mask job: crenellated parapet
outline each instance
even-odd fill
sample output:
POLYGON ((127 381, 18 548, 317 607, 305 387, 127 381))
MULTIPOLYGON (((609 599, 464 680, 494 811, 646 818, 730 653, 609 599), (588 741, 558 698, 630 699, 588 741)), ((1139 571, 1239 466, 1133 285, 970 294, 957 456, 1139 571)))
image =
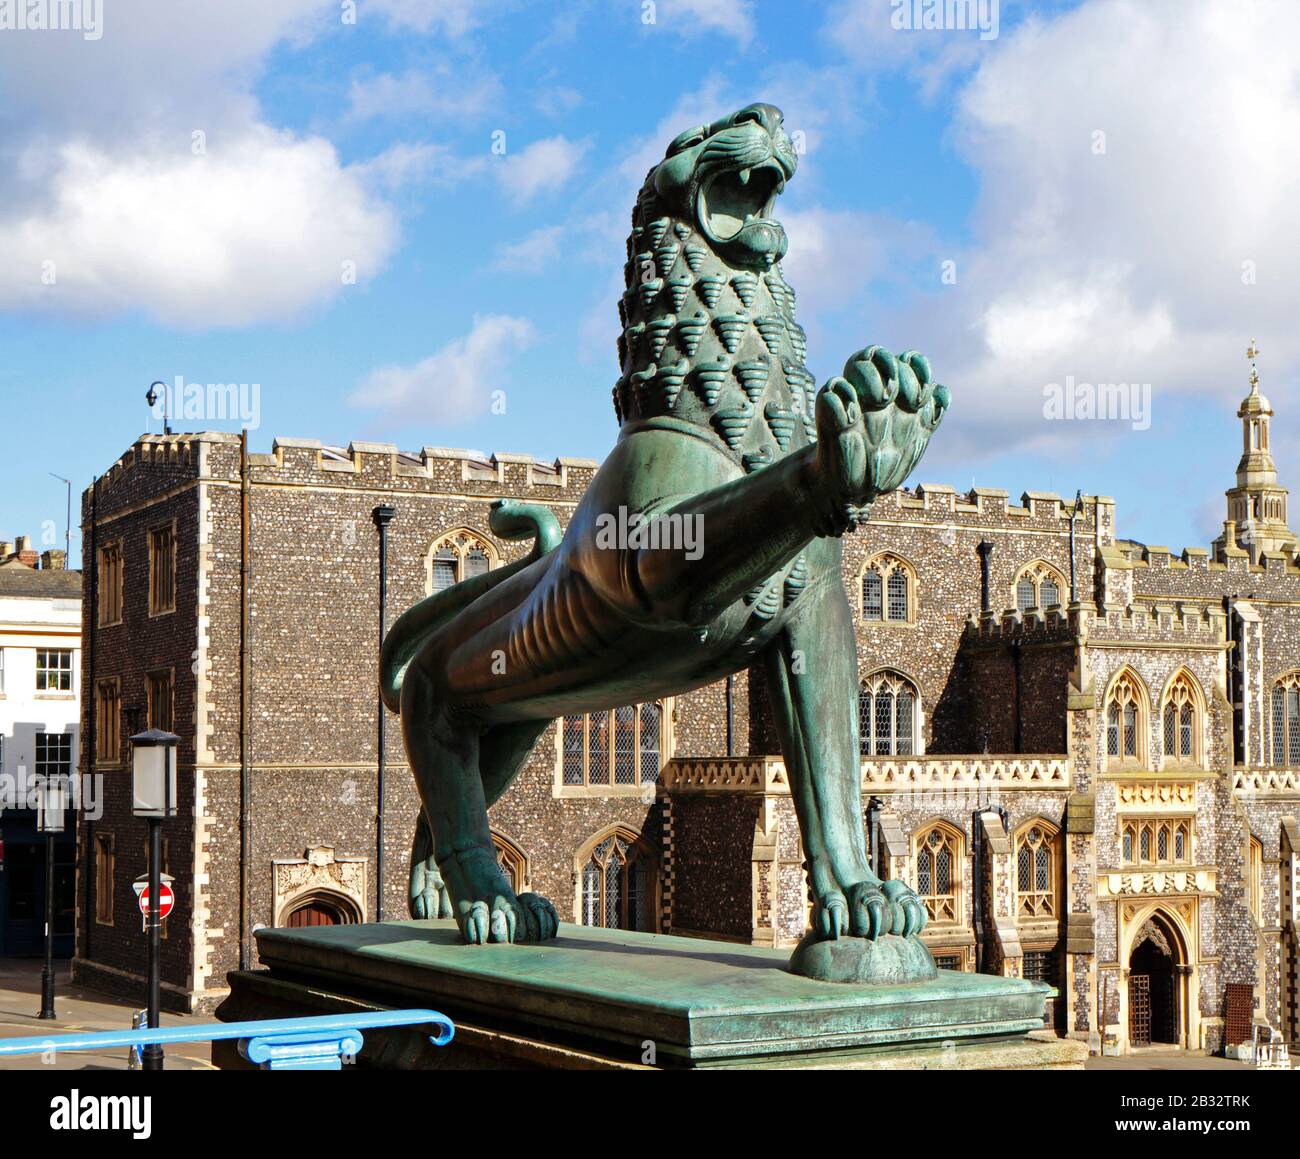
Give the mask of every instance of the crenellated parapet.
MULTIPOLYGON (((923 483, 882 496, 871 506, 872 521, 915 521, 919 518, 937 523, 952 523, 973 529, 996 527, 1068 534, 1075 505, 1073 499, 1065 499, 1053 492, 1025 491, 1018 504, 1012 503, 1008 491, 997 488, 976 487, 960 492, 949 486, 923 483)), ((1113 517, 1114 500, 1103 496, 1083 496, 1083 511, 1075 518, 1075 531, 1080 540, 1095 534, 1099 518, 1104 524, 1108 513, 1113 517)))
POLYGON ((1200 602, 1153 600, 1133 603, 1123 607, 1107 606, 1099 610, 1091 608, 1080 610, 1078 624, 1082 641, 1089 644, 1111 643, 1197 645, 1225 646, 1228 635, 1227 616, 1221 607, 1200 602))
POLYGON ((1055 606, 1047 609, 1010 609, 1005 611, 970 615, 966 622, 964 643, 968 646, 974 644, 1043 643, 1072 642, 1080 632, 1081 609, 1055 606))
MULTIPOLYGON (((270 452, 249 455, 250 477, 255 484, 280 484, 321 489, 362 487, 374 491, 519 497, 531 493, 541 502, 574 503, 584 492, 600 464, 588 459, 562 457, 545 462, 528 455, 498 453, 485 456, 469 449, 425 447, 418 452, 404 452, 393 444, 353 441, 346 447, 329 446, 316 439, 276 438, 270 452)), ((238 485, 242 473, 240 436, 230 432, 210 432, 143 436, 94 483, 95 501, 110 508, 154 497, 191 479, 238 485)))

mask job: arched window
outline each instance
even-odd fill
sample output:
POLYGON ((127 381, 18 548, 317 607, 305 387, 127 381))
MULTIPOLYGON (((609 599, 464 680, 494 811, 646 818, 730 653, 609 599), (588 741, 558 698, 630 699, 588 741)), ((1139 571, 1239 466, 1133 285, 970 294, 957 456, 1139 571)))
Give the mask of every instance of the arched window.
POLYGON ((914 618, 916 585, 915 572, 907 562, 897 556, 886 553, 877 556, 868 561, 862 573, 862 614, 865 621, 887 623, 910 623, 914 618))
POLYGON ((1279 679, 1273 688, 1271 709, 1273 765, 1283 767, 1300 767, 1300 672, 1293 672, 1279 679))
POLYGON ((445 534, 435 541, 429 553, 427 584, 430 595, 439 592, 500 565, 500 553, 487 539, 468 529, 462 528, 445 534))
POLYGON ((515 894, 525 892, 528 879, 527 860, 523 852, 516 843, 494 830, 490 833, 497 853, 498 864, 515 894))
POLYGON ((1143 760, 1147 696, 1146 691, 1139 677, 1130 669, 1124 669, 1113 683, 1106 700, 1106 752, 1109 759, 1116 763, 1139 763, 1143 760))
POLYGON ((937 822, 917 834, 914 843, 916 874, 916 892, 927 909, 931 921, 937 924, 954 924, 960 921, 962 872, 965 840, 961 832, 944 822, 937 822))
POLYGON ((1061 604, 1061 594, 1065 587, 1065 582, 1061 573, 1045 561, 1037 560, 1022 569, 1014 585, 1015 607, 1020 610, 1035 608, 1046 608, 1061 604))
POLYGON ((1122 857, 1125 864, 1144 865, 1186 865, 1192 863, 1192 822, 1190 818, 1135 817, 1124 821, 1121 827, 1122 857))
POLYGON ((1034 819, 1021 827, 1016 836, 1016 878, 1017 916, 1022 918, 1056 917, 1059 913, 1059 876, 1060 850, 1059 829, 1041 819, 1034 819))
POLYGON ((1198 685, 1190 673, 1183 669, 1173 679, 1166 690, 1162 712, 1163 720, 1162 735, 1166 761, 1195 762, 1199 759, 1200 739, 1200 714, 1201 699, 1198 685))
POLYGON ((601 713, 565 715, 561 724, 561 783, 566 786, 634 786, 657 783, 663 764, 663 704, 645 704, 637 706, 625 706, 601 713))
POLYGON ((657 871, 649 846, 636 834, 620 826, 612 832, 598 838, 579 858, 579 922, 585 926, 654 932, 657 924, 654 908, 657 871))
POLYGON ((859 693, 860 750, 862 755, 913 755, 917 750, 916 738, 919 732, 917 721, 919 699, 915 686, 905 677, 895 671, 883 670, 874 674, 865 681, 859 693))

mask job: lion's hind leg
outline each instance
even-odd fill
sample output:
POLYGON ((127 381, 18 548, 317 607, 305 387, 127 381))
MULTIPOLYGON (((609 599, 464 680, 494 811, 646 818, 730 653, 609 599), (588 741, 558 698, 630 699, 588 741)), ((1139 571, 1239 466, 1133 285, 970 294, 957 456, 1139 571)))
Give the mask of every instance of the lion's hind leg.
POLYGON ((430 648, 411 666, 404 681, 401 704, 404 739, 429 829, 428 852, 412 865, 413 909, 422 904, 429 917, 434 903, 442 916, 444 900, 437 878, 445 888, 446 907, 469 943, 532 941, 555 936, 558 920, 552 905, 536 895, 516 896, 499 865, 488 822, 487 808, 513 778, 548 722, 487 726, 470 714, 453 712, 442 700, 436 678, 440 653, 430 648))

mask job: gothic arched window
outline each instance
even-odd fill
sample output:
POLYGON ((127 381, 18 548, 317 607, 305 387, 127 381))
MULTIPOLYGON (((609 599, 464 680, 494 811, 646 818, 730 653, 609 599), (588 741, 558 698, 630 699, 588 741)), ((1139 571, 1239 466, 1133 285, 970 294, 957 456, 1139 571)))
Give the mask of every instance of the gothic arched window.
POLYGON ((517 894, 525 891, 528 879, 527 860, 524 854, 517 844, 493 830, 491 836, 497 855, 498 864, 506 877, 513 891, 517 894))
POLYGON ((1024 918, 1048 917, 1057 916, 1059 908, 1059 874, 1060 850, 1059 829, 1040 819, 1034 819, 1021 827, 1016 836, 1016 878, 1017 916, 1024 918))
POLYGON ((863 568, 861 585, 863 619, 869 622, 890 623, 911 623, 915 615, 916 576, 912 567, 900 557, 886 553, 872 558, 863 568))
POLYGON ((1166 691, 1162 713, 1164 753, 1166 761, 1193 762, 1198 759, 1199 753, 1201 699, 1198 686, 1191 674, 1184 670, 1178 673, 1166 691))
POLYGON ((919 698, 914 684, 898 672, 883 670, 874 674, 863 683, 859 693, 860 753, 865 756, 913 755, 917 750, 916 738, 919 732, 917 718, 919 698))
POLYGON ((431 595, 499 566, 501 561, 499 552, 487 539, 468 529, 463 528, 445 534, 435 541, 429 552, 427 586, 431 595))
POLYGON ((1279 679, 1274 686, 1271 699, 1272 753, 1274 766, 1287 767, 1300 767, 1300 672, 1293 672, 1279 679))
POLYGON ((1144 743, 1147 695, 1140 678, 1130 669, 1125 669, 1115 680, 1108 694, 1106 704, 1106 753, 1110 760, 1119 763, 1140 763, 1144 756, 1144 743))
POLYGON ((959 922, 962 911, 961 889, 965 839, 961 832, 945 822, 936 822, 916 835, 914 842, 916 874, 916 891, 934 923, 953 924, 959 922))
POLYGON ((1022 569, 1014 585, 1015 607, 1020 610, 1035 608, 1046 608, 1061 604, 1061 594, 1065 587, 1064 578, 1060 572, 1045 561, 1037 560, 1022 569))
POLYGON ((635 834, 621 826, 594 842, 588 851, 579 857, 580 923, 587 926, 653 932, 657 924, 654 913, 656 873, 655 862, 647 844, 635 834))

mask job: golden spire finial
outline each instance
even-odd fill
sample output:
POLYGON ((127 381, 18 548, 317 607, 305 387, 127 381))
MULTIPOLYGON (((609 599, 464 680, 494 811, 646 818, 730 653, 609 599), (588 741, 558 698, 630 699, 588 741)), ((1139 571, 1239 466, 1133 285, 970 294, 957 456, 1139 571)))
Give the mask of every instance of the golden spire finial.
POLYGON ((1259 378, 1255 362, 1260 352, 1256 344, 1256 340, 1252 338, 1246 354, 1251 363, 1251 372, 1249 381, 1252 389, 1252 393, 1258 393, 1259 378))

